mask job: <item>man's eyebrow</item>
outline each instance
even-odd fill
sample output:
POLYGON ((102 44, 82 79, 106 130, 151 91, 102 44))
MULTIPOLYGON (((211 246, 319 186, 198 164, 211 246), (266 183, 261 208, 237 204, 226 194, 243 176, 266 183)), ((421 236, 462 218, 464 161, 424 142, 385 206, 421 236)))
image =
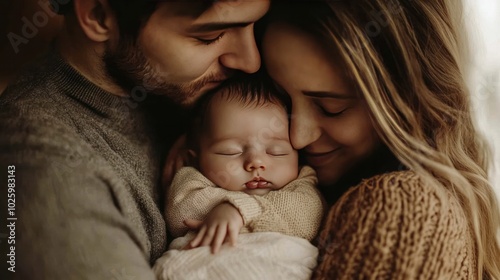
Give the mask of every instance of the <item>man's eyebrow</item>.
POLYGON ((302 91, 303 94, 310 97, 325 98, 345 99, 355 99, 358 97, 355 95, 338 93, 336 92, 314 91, 302 91))
POLYGON ((188 32, 195 33, 208 32, 215 31, 232 28, 239 28, 246 27, 253 23, 254 22, 212 22, 210 23, 205 23, 195 24, 188 28, 188 32))

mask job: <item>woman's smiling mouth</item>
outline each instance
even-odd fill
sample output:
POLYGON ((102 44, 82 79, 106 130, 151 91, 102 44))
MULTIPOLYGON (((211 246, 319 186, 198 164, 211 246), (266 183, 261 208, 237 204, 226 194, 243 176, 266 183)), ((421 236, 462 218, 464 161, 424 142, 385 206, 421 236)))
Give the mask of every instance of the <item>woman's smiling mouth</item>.
POLYGON ((304 152, 304 156, 306 160, 307 163, 313 167, 318 167, 323 166, 331 162, 332 158, 336 156, 336 152, 341 148, 337 148, 335 149, 327 152, 317 153, 308 152, 304 152))

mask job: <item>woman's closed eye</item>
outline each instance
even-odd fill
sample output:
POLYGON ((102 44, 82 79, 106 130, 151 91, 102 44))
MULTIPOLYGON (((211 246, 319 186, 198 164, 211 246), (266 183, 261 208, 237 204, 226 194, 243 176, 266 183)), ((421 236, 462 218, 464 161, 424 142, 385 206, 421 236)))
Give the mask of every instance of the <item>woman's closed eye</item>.
POLYGON ((341 115, 347 109, 349 105, 342 103, 332 101, 328 100, 327 101, 319 99, 320 100, 314 100, 314 102, 317 107, 321 113, 323 115, 327 117, 337 117, 341 115))
POLYGON ((320 108, 322 114, 327 117, 337 117, 341 115, 346 109, 343 109, 339 111, 335 112, 328 111, 328 110, 321 106, 317 106, 320 108))

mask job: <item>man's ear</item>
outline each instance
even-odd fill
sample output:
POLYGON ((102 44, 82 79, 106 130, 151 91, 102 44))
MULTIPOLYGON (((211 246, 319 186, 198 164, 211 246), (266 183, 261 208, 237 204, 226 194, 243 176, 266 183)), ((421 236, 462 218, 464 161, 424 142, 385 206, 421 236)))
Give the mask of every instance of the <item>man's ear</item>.
POLYGON ((97 42, 104 42, 108 40, 117 29, 118 27, 115 15, 112 10, 107 0, 74 0, 74 10, 79 23, 83 31, 90 40, 97 42))

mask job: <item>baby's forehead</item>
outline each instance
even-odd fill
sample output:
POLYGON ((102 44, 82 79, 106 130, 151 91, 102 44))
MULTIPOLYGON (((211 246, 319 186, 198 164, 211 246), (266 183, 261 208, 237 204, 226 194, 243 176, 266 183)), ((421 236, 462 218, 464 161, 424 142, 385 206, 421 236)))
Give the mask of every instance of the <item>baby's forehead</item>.
POLYGON ((241 100, 229 98, 223 98, 214 101, 205 119, 205 132, 211 137, 224 139, 229 138, 247 137, 252 138, 253 135, 268 139, 277 138, 284 139, 289 141, 288 128, 288 118, 286 110, 282 105, 271 102, 258 102, 252 101, 244 102, 241 100))
POLYGON ((229 99, 224 98, 219 100, 214 100, 205 115, 205 122, 212 130, 214 129, 220 131, 221 127, 239 125, 242 130, 248 129, 252 127, 258 129, 258 128, 263 129, 269 127, 274 127, 278 124, 282 127, 288 127, 289 122, 286 108, 280 104, 270 101, 266 102, 251 100, 252 101, 247 100, 229 99))
POLYGON ((276 109, 280 111, 286 112, 286 106, 280 101, 278 97, 267 95, 261 95, 253 93, 244 93, 239 90, 224 88, 216 92, 212 98, 209 105, 210 109, 218 109, 224 106, 230 106, 239 107, 243 109, 254 110, 259 110, 264 108, 269 109, 269 108, 276 109))

